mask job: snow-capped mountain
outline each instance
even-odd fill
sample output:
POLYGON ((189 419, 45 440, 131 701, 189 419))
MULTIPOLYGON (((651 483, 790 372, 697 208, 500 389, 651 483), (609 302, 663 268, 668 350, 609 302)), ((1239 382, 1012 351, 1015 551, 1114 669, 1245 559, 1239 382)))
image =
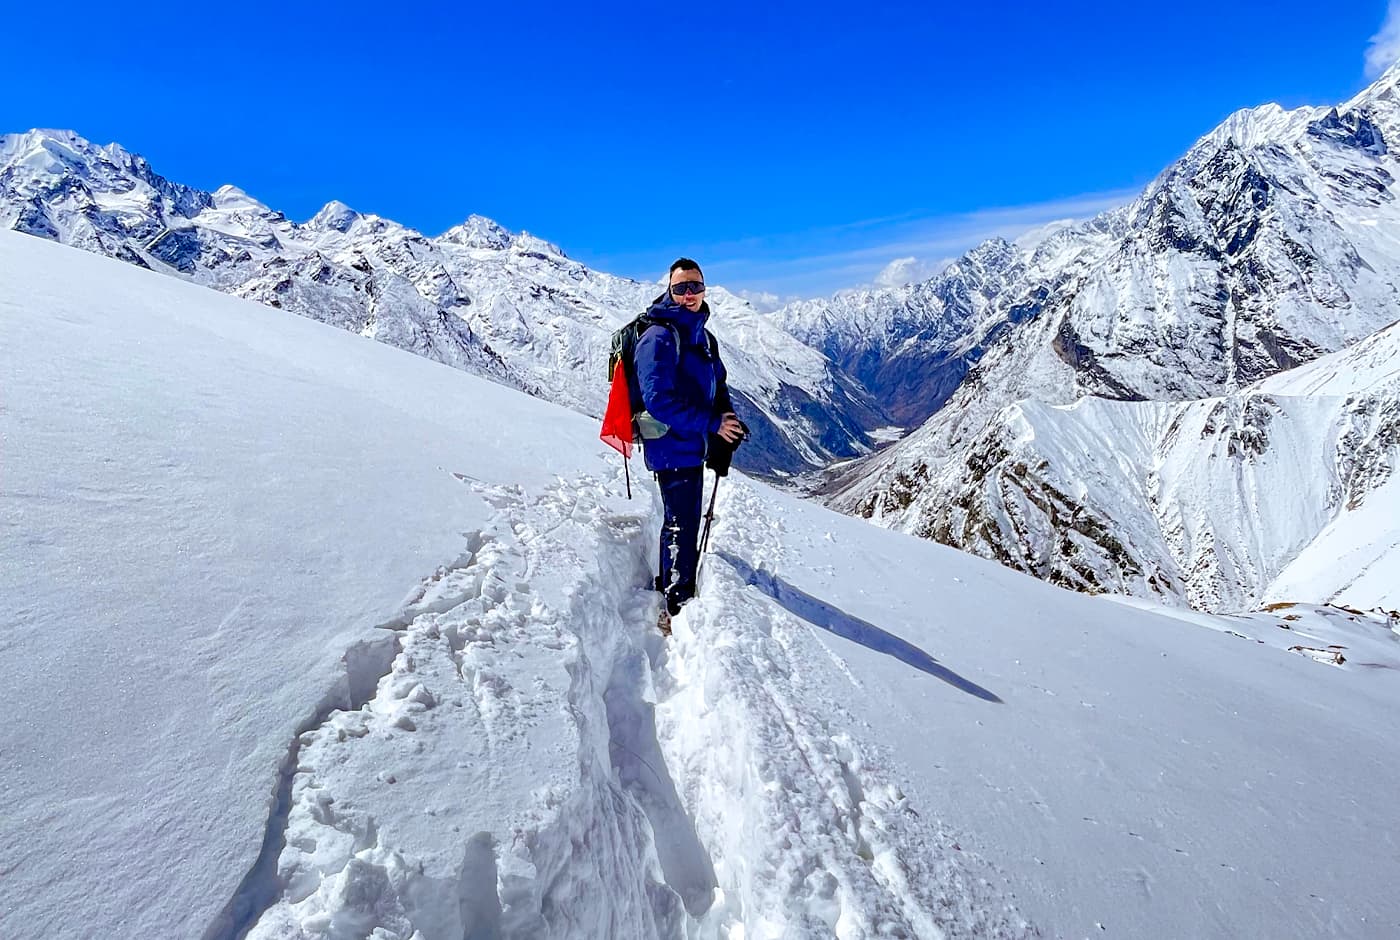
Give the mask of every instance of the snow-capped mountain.
MULTIPOLYGON (((115 145, 97 146, 66 130, 0 136, 0 224, 187 279, 341 327, 593 415, 601 415, 607 395, 606 363, 609 334, 649 304, 658 287, 593 271, 567 257, 558 246, 474 216, 435 239, 333 201, 305 223, 295 223, 230 185, 210 194, 171 182, 156 174, 145 160, 115 145)), ((718 286, 708 296, 738 401, 755 435, 737 456, 738 465, 764 473, 795 473, 869 449, 864 429, 881 423, 881 412, 856 382, 718 286)))
MULTIPOLYGON (((596 420, 312 321, 61 245, 0 230, 0 442, 0 680, 15 713, 0 731, 0 930, 4 940, 192 938, 434 940, 663 940, 1090 937, 1394 937, 1400 929, 1397 773, 1392 719, 1400 702, 1400 619, 1305 606, 1231 619, 1077 595, 961 552, 865 524, 734 473, 723 488, 698 594, 661 638, 651 580, 661 513, 653 488, 627 501, 620 466, 598 447, 596 420)), ((1319 369, 1276 394, 1344 396, 1377 383, 1319 369)), ((1394 367, 1378 344, 1371 361, 1378 378, 1394 367)))
POLYGON ((1027 400, 1006 407, 954 462, 906 467, 890 487, 854 508, 877 515, 903 501, 894 523, 902 527, 917 519, 913 533, 967 549, 1080 591, 1132 593, 1215 611, 1245 611, 1273 601, 1341 602, 1356 607, 1400 607, 1400 478, 1391 477, 1400 460, 1400 327, 1399 323, 1351 347, 1226 396, 1187 402, 1123 402, 1090 396, 1063 407, 1027 400))
POLYGON ((1000 239, 986 242, 928 281, 892 288, 844 291, 828 299, 802 301, 787 305, 771 315, 786 331, 822 352, 868 389, 894 421, 906 427, 917 426, 941 407, 980 356, 979 341, 1003 310, 998 301, 1025 278, 1025 260, 1014 246, 1000 239))
MULTIPOLYGON (((991 303, 932 354, 970 366, 943 409, 900 443, 846 469, 827 486, 834 505, 1084 587, 1141 590, 1188 598, 1216 609, 1257 600, 1283 564, 1315 534, 1308 523, 1266 518, 1261 525, 1291 536, 1278 546, 1226 544, 1217 559, 1205 534, 1163 533, 1169 552, 1155 538, 1142 545, 1149 519, 1177 512, 1164 503, 1211 488, 1204 480, 1183 479, 1152 496, 1161 506, 1085 490, 1094 466, 1123 464, 1128 475, 1145 482, 1163 456, 1157 435, 1122 439, 1062 427, 1067 440, 1057 442, 1047 422, 1063 424, 1061 407, 1083 398, 1170 403, 1219 398, 1200 413, 1220 409, 1200 445, 1205 453, 1216 445, 1222 420, 1242 432, 1268 409, 1240 392, 1260 380, 1358 342, 1395 320, 1400 309, 1400 205, 1395 181, 1400 167, 1386 143, 1387 128, 1400 139, 1400 69, 1340 107, 1286 111, 1273 105, 1239 112, 1194 146, 1130 205, 1052 234, 1030 250, 995 243, 1015 280, 982 288, 991 303), (1033 427, 1060 462, 1037 499, 1044 505, 1013 524, 995 470, 1033 427), (1096 544, 1094 561, 1075 555, 1086 538, 1096 544)), ((1224 514, 1213 530, 1224 534, 1255 506, 1245 489, 1229 496, 1217 486, 1210 512, 1224 514)), ((1310 484, 1309 521, 1330 517, 1337 504, 1326 484, 1310 484)), ((1078 408, 1085 416, 1150 412, 1091 401, 1078 408)), ((791 330, 819 348, 833 349, 786 312, 778 314, 791 330)), ((1323 436, 1308 444, 1316 454, 1329 448, 1323 427, 1308 425, 1323 436)), ((1206 466, 1174 449, 1172 461, 1206 466)), ((1024 462, 1028 471, 1050 458, 1048 452, 1024 462)), ((1328 463, 1317 465, 1317 481, 1334 474, 1328 463)), ((1327 427, 1348 420, 1336 408, 1327 427)))

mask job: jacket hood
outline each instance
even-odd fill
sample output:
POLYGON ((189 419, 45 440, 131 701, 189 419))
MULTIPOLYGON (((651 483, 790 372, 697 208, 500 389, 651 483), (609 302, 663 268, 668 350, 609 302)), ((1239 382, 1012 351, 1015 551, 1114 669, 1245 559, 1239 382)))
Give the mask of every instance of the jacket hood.
POLYGON ((659 296, 647 310, 647 315, 655 319, 673 322, 680 328, 691 331, 692 335, 700 335, 710 315, 708 303, 703 301, 698 311, 693 312, 675 302, 667 292, 659 296))

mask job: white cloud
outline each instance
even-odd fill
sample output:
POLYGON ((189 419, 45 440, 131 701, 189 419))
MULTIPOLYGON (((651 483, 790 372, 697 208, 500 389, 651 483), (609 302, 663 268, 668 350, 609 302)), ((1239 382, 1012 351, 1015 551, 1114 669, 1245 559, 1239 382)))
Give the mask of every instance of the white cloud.
POLYGON ((1380 29, 1371 39, 1366 54, 1366 74, 1369 80, 1377 78, 1387 69, 1400 59, 1400 0, 1391 0, 1387 12, 1386 18, 1380 29))
POLYGON ((1133 201, 1140 189, 1085 194, 1051 202, 994 208, 953 215, 932 216, 913 213, 895 217, 867 219, 818 229, 781 233, 717 243, 663 246, 647 252, 622 255, 573 255, 595 269, 651 282, 665 276, 654 274, 656 259, 684 254, 699 259, 709 280, 764 309, 795 299, 828 296, 840 290, 874 285, 878 279, 901 276, 887 269, 895 259, 915 259, 904 266, 912 273, 903 282, 915 282, 937 274, 951 262, 990 237, 1001 237, 1029 247, 1069 220, 1082 220, 1133 201))
POLYGON ((751 304, 757 310, 762 313, 770 313, 793 301, 802 299, 796 295, 783 297, 771 292, 736 289, 731 292, 751 304))
POLYGON ((877 287, 897 287, 922 281, 939 273, 952 260, 945 258, 931 264, 911 256, 907 256, 890 262, 874 279, 873 284, 877 287))
POLYGON ((1061 225, 1068 219, 1084 219, 1132 201, 1139 189, 1087 194, 1045 203, 988 209, 958 215, 868 220, 821 230, 706 247, 713 260, 705 265, 711 279, 730 287, 809 297, 827 295, 844 288, 895 278, 905 284, 935 275, 951 261, 992 236, 1014 240, 1031 233, 1032 240, 1048 226, 1061 225))
POLYGON ((1076 219, 1056 219, 1036 228, 1029 229, 1013 240, 1015 244, 1025 251, 1032 252, 1041 244, 1055 234, 1076 224, 1076 219))

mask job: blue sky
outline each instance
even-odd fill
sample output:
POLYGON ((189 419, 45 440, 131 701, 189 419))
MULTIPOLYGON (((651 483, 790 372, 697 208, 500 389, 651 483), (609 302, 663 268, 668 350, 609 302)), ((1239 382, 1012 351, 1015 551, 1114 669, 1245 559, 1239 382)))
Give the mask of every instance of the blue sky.
POLYGON ((39 3, 10 9, 0 41, 0 133, 59 126, 142 153, 163 176, 206 189, 230 182, 293 218, 304 219, 333 198, 436 235, 474 212, 556 242, 571 256, 602 270, 650 280, 680 253, 700 258, 710 279, 739 288, 808 297, 871 280, 889 260, 909 254, 928 262, 956 254, 981 239, 1123 202, 1232 110, 1274 100, 1286 106, 1340 102, 1365 86, 1376 65, 1400 52, 1400 0, 1351 0, 1325 10, 1314 0, 1181 0, 1171 5, 1063 3, 894 3, 500 4, 271 3, 249 0, 238 5, 69 3, 57 18, 39 3))

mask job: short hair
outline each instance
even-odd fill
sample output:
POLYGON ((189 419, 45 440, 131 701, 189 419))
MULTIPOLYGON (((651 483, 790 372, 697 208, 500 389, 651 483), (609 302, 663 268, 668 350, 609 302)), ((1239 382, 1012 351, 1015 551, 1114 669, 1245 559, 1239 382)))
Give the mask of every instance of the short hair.
POLYGON ((678 270, 694 270, 700 273, 703 280, 703 272, 699 264, 692 259, 683 257, 673 262, 670 266, 668 273, 668 278, 678 270))

